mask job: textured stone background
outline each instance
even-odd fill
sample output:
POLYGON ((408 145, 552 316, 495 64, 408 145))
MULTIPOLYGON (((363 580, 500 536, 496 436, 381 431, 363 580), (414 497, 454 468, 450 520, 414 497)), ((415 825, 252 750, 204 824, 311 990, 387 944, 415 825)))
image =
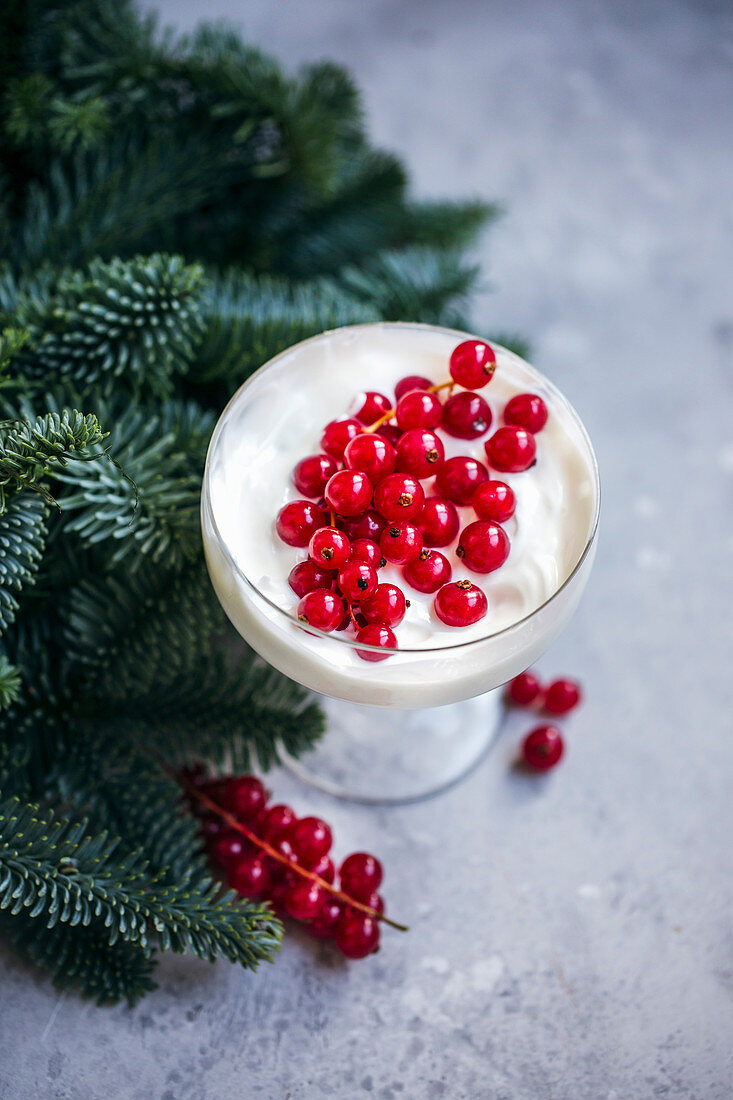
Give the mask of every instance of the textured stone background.
POLYGON ((733 455, 731 243, 733 9, 726 3, 467 0, 300 0, 165 0, 164 17, 186 28, 203 15, 227 14, 289 65, 322 56, 351 66, 362 85, 375 138, 408 157, 420 193, 495 196, 506 201, 506 217, 487 243, 483 264, 496 289, 477 305, 480 324, 530 335, 537 363, 574 400, 596 443, 606 488, 602 537, 594 578, 574 623, 541 665, 542 672, 577 672, 587 685, 588 703, 568 727, 569 758, 555 774, 539 781, 517 776, 509 767, 524 721, 515 717, 500 744, 465 784, 430 803, 389 812, 345 806, 314 796, 283 775, 279 790, 332 820, 341 849, 368 844, 385 858, 390 908, 413 926, 409 937, 387 932, 379 956, 349 967, 293 934, 274 968, 253 977, 229 966, 168 959, 160 970, 161 989, 136 1010, 99 1010, 55 993, 45 979, 4 954, 0 1090, 2 1097, 310 1100, 316 1098, 550 1100, 643 1100, 656 1096, 724 1100, 733 1095, 732 857, 731 616, 733 455))

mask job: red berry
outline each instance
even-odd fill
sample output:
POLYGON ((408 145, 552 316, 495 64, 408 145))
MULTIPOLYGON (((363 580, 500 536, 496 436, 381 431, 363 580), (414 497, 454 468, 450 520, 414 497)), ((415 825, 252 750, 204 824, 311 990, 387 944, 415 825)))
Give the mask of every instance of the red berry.
POLYGON ((534 434, 540 431, 546 424, 548 417, 548 410, 542 398, 533 394, 525 393, 514 396, 506 405, 503 416, 505 424, 523 427, 534 434))
POLYGON ((453 503, 437 497, 429 497, 425 501, 422 509, 415 522, 422 532, 425 546, 432 547, 443 547, 449 545, 455 538, 458 533, 460 523, 458 513, 453 503))
POLYGON ((224 797, 224 805, 241 823, 248 823, 254 821, 265 807, 268 795, 264 786, 260 780, 253 776, 243 776, 233 778, 228 781, 224 797))
POLYGON ((522 745, 522 757, 525 764, 533 770, 543 771, 553 768, 559 761, 563 755, 564 745, 561 734, 555 727, 548 725, 541 725, 532 730, 525 738, 522 745))
POLYGON ((359 901, 366 901, 374 891, 379 890, 383 877, 383 870, 380 861, 370 853, 360 852, 355 852, 346 857, 339 870, 341 890, 352 898, 359 901))
POLYGON ((373 509, 368 509, 362 517, 357 518, 349 528, 349 534, 350 538, 355 540, 364 538, 373 540, 377 542, 386 524, 386 519, 373 509))
POLYGON ((344 460, 347 468, 360 471, 366 474, 374 485, 394 471, 397 459, 394 447, 387 439, 376 433, 363 433, 352 440, 347 446, 344 453, 344 460))
POLYGON ((506 696, 508 701, 517 706, 528 706, 535 701, 541 690, 540 682, 531 672, 525 671, 512 679, 506 687, 506 696))
POLYGON ((392 404, 389 398, 379 392, 373 391, 367 391, 361 396, 363 397, 358 410, 354 415, 363 425, 371 425, 392 408, 392 404))
POLYGON ((435 475, 444 458, 445 453, 442 441, 434 432, 427 429, 417 428, 405 431, 396 447, 398 468, 401 472, 409 474, 416 478, 425 478, 435 475))
MULTIPOLYGON (((297 856, 288 835, 282 835, 274 839, 269 841, 272 847, 290 862, 297 863, 297 856)), ((274 864, 273 874, 276 878, 290 873, 289 869, 285 867, 280 861, 272 859, 270 863, 274 864)))
POLYGON ((451 376, 456 383, 469 390, 480 389, 490 381, 496 368, 496 358, 493 349, 486 343, 476 340, 467 340, 458 345, 454 350, 450 358, 449 369, 451 376))
POLYGON ((343 908, 337 900, 328 898, 320 910, 308 925, 308 930, 313 937, 319 940, 327 940, 333 938, 335 930, 343 912, 343 908))
POLYGON ((389 423, 385 423, 379 427, 374 434, 377 434, 381 436, 391 443, 394 448, 402 435, 401 429, 395 424, 389 423))
POLYGON ((372 496, 372 485, 366 474, 358 470, 344 469, 336 473, 330 478, 325 490, 325 496, 328 506, 339 515, 350 517, 362 514, 371 502, 372 496))
POLYGON ((408 376, 398 381, 395 387, 395 393, 396 401, 399 401, 403 396, 412 391, 417 390, 427 391, 432 384, 431 380, 421 376, 408 376))
POLYGON ((406 565, 403 571, 404 578, 413 588, 421 592, 430 593, 437 591, 442 585, 450 581, 452 573, 452 568, 449 562, 438 550, 424 549, 418 557, 406 565))
MULTIPOLYGON (((385 625, 377 623, 369 623, 357 632, 356 641, 362 644, 375 647, 397 649, 397 640, 392 630, 385 625)), ((392 654, 386 653, 382 654, 369 650, 356 649, 356 653, 362 659, 369 662, 378 662, 386 659, 392 654)))
POLYGON ((332 843, 332 835, 331 830, 327 823, 318 817, 302 817, 291 826, 288 835, 300 863, 307 868, 311 866, 330 850, 332 843))
POLYGON ((478 486, 473 495, 471 503, 479 519, 502 523, 509 519, 514 514, 516 506, 515 494, 511 488, 503 482, 496 480, 490 480, 478 486))
POLYGON ((288 503, 281 508, 276 519, 276 530, 282 541, 292 546, 302 548, 307 546, 314 532, 323 527, 327 521, 325 513, 311 501, 297 500, 288 503))
POLYGON ((346 447, 349 442, 363 431, 362 426, 359 421, 352 418, 347 418, 340 420, 335 420, 329 423, 324 430, 320 443, 322 450, 337 459, 342 458, 346 447))
POLYGON ((552 682, 546 690, 543 699, 543 706, 546 711, 554 715, 563 715, 568 713, 580 703, 582 697, 580 687, 575 681, 567 679, 559 679, 552 682))
POLYGON ((329 455, 320 454, 306 457, 295 466, 293 473, 294 484, 298 491, 305 496, 318 499, 323 496, 323 492, 328 479, 338 470, 338 465, 335 459, 329 455))
POLYGON ((285 836, 295 821, 296 816, 292 808, 285 804, 276 804, 269 808, 263 820, 260 832, 261 837, 271 843, 285 836))
POLYGON ((243 896, 254 897, 264 895, 269 891, 271 883, 271 875, 267 859, 260 854, 253 852, 247 852, 242 855, 231 868, 228 878, 230 886, 243 896))
POLYGON ((232 829, 227 829, 219 834, 214 840, 210 847, 211 859, 226 870, 230 870, 249 848, 249 843, 243 835, 232 829))
POLYGON ((456 553, 468 568, 475 572, 488 573, 498 569, 506 560, 510 551, 510 541, 502 527, 495 523, 484 521, 477 521, 468 525, 461 534, 456 553))
POLYGON ((335 936, 335 944, 344 956, 351 959, 359 959, 373 953, 378 949, 380 937, 379 925, 377 920, 360 913, 353 912, 343 914, 337 925, 335 936))
POLYGON ((318 588, 330 588, 335 576, 333 571, 325 569, 309 559, 294 566, 289 575, 288 580, 290 587, 299 598, 307 593, 318 588))
POLYGON ((371 566, 375 569, 382 568, 386 563, 386 559, 383 558, 380 547, 377 542, 369 538, 359 538, 351 542, 351 562, 363 562, 371 566))
POLYGON ((309 553, 312 560, 317 564, 326 569, 339 569, 350 559, 351 544, 347 536, 335 527, 324 526, 315 532, 309 543, 309 553))
POLYGON ((403 523, 390 523, 385 529, 380 539, 380 548, 387 561, 396 564, 404 564, 416 558, 421 552, 423 548, 423 538, 421 532, 414 524, 407 522, 403 523))
POLYGON ((275 913, 281 918, 289 915, 286 908, 286 897, 291 884, 281 879, 280 881, 276 881, 270 890, 268 899, 275 913))
POLYGON ((490 407, 482 396, 470 391, 461 391, 448 398, 443 407, 443 414, 442 425, 445 431, 453 437, 464 439, 476 439, 487 431, 491 425, 492 415, 490 407))
POLYGON ((284 898, 285 908, 289 916, 298 920, 307 920, 315 917, 326 900, 327 894, 323 887, 314 882, 304 878, 290 885, 284 898))
POLYGON ((380 514, 389 522, 415 519, 421 509, 424 501, 424 492, 418 480, 408 475, 400 473, 396 473, 388 476, 377 485, 374 495, 374 504, 380 514))
POLYGON ((378 584, 378 578, 376 570, 370 564, 351 560, 338 573, 338 586, 343 595, 351 602, 358 602, 363 599, 367 599, 374 594, 378 584))
POLYGON ((399 624, 404 617, 406 609, 406 601, 402 590, 396 585, 389 583, 382 583, 377 586, 374 594, 371 598, 360 605, 360 612, 367 622, 393 627, 399 624))
POLYGON ((332 859, 328 855, 324 855, 311 865, 308 869, 330 884, 333 884, 335 877, 335 867, 332 859))
POLYGON ((489 476, 487 469, 482 463, 468 456, 456 456, 445 461, 440 468, 436 477, 435 488, 441 496, 457 504, 469 504, 476 489, 482 483, 488 480, 489 476))
POLYGON ((323 589, 319 589, 307 594, 300 601, 297 612, 299 620, 325 632, 330 632, 338 628, 342 621, 344 613, 344 604, 342 598, 331 592, 323 589))
POLYGON ((455 627, 463 627, 474 624, 484 617, 488 609, 488 602, 484 592, 470 581, 465 580, 446 584, 438 592, 434 601, 434 609, 439 619, 448 626, 455 627))
POLYGON ((501 472, 520 472, 526 470, 534 463, 536 454, 536 444, 533 434, 522 427, 507 426, 498 429, 494 434, 485 444, 485 449, 490 465, 501 472))
POLYGON ((405 431, 418 428, 433 428, 440 424, 442 416, 442 403, 436 394, 422 391, 411 391, 403 396, 397 403, 395 416, 399 428, 405 431))

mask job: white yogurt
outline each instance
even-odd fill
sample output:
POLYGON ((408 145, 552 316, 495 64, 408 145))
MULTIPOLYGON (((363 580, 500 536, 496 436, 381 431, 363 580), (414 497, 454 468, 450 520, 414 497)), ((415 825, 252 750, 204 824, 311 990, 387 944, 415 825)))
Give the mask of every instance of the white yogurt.
MULTIPOLYGON (((469 577, 486 592, 490 610, 480 622, 461 629, 448 627, 435 616, 432 595, 417 593, 404 583, 399 566, 380 570, 380 581, 393 580, 403 588, 412 605, 395 631, 401 651, 379 664, 361 661, 343 634, 315 637, 293 620, 298 602, 286 579, 294 564, 307 555, 279 541, 273 525, 281 505, 299 496, 292 483, 292 469, 303 456, 317 452, 324 424, 353 410, 356 392, 373 389, 392 396, 396 381, 408 374, 421 374, 438 383, 448 380, 449 353, 466 335, 429 326, 387 324, 350 327, 326 333, 291 348, 258 372, 234 397, 221 418, 210 447, 203 497, 204 542, 212 581, 230 618, 253 647, 288 675, 322 692, 353 701, 406 707, 443 704, 486 691, 528 665, 559 631, 560 613, 581 594, 561 600, 555 614, 532 616, 567 582, 587 548, 597 519, 598 481, 592 449, 576 413, 550 384, 519 357, 495 345, 498 365, 493 379, 481 392, 494 413, 490 432, 475 441, 455 440, 441 432, 447 455, 470 454, 486 463, 483 443, 502 422, 501 410, 516 393, 533 392, 543 397, 550 413, 546 427, 537 435, 537 464, 519 474, 491 474, 513 487, 517 503, 515 515, 504 524, 512 546, 507 562, 491 574, 471 574, 451 548, 440 548, 453 564, 453 580, 469 577)), ((471 508, 459 508, 462 526, 476 518, 471 508)), ((424 481, 427 496, 433 482, 424 481)))

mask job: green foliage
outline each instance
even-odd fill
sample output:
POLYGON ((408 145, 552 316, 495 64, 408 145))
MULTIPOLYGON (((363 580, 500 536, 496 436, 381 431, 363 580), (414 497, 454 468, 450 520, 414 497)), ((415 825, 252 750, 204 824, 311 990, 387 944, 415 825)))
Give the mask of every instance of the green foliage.
POLYGON ((96 416, 63 409, 60 413, 49 413, 38 417, 0 423, 0 513, 5 509, 12 494, 23 489, 31 489, 51 499, 44 484, 51 474, 59 473, 71 457, 101 442, 104 436, 96 416))
MULTIPOLYGON (((46 506, 41 498, 26 491, 10 498, 4 511, 0 515, 0 635, 13 622, 19 607, 19 594, 24 587, 32 583, 41 561, 47 532, 46 525, 46 506)), ((0 696, 5 695, 0 687, 0 696)))

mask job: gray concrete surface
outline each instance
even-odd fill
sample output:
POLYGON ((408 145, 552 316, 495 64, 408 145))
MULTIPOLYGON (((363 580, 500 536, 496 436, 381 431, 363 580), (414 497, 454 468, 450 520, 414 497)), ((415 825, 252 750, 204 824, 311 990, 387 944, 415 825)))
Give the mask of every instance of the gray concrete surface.
POLYGON ((292 935, 275 966, 253 977, 229 966, 170 959, 160 969, 161 989, 135 1010, 99 1010, 55 993, 45 979, 4 954, 0 1087, 2 1097, 310 1100, 319 1097, 419 1100, 643 1100, 654 1097, 726 1100, 733 1095, 732 845, 731 618, 733 456, 731 219, 733 9, 723 3, 519 2, 306 0, 302 2, 165 0, 163 14, 183 28, 202 15, 228 14, 290 65, 322 56, 345 61, 360 79, 376 139, 408 157, 420 193, 497 196, 506 202, 507 216, 487 241, 483 261, 496 290, 479 301, 477 317, 533 338, 536 361, 575 401, 596 442, 606 488, 602 540, 592 583, 571 628, 540 665, 543 673, 578 673, 587 687, 587 705, 567 726, 569 757, 555 775, 530 781, 509 768, 524 721, 515 717, 498 748, 464 784, 432 802, 388 812, 350 807, 311 794, 283 775, 278 791, 332 820, 343 851, 366 844, 385 857, 389 908, 413 926, 409 936, 387 933, 379 956, 351 967, 292 935))

